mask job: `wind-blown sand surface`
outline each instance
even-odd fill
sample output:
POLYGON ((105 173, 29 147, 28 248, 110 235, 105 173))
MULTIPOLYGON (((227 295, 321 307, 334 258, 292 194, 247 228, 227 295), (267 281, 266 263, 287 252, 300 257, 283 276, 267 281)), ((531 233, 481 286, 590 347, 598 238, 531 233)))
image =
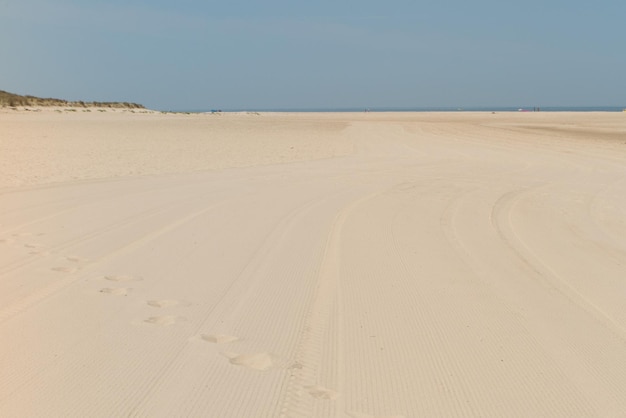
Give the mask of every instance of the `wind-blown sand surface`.
POLYGON ((430 113, 162 115, 117 112, 69 113, 0 110, 0 417, 62 416, 67 417, 431 417, 435 416, 526 417, 626 416, 626 114, 619 113, 430 113))

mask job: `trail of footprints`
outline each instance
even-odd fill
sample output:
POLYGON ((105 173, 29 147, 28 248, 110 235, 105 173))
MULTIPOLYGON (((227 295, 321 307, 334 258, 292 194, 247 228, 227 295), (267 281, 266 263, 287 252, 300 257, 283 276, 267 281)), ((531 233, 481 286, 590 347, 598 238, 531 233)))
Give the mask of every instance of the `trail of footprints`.
MULTIPOLYGON (((0 238, 0 244, 26 249, 29 255, 33 256, 46 257, 55 254, 55 250, 47 249, 45 245, 35 241, 31 241, 32 238, 41 237, 47 234, 44 233, 21 232, 19 233, 15 233, 5 237, 0 238)), ((78 272, 83 265, 89 262, 89 260, 75 255, 62 256, 60 261, 64 264, 49 268, 54 272, 65 273, 69 274, 78 272)))
MULTIPOLYGON (((267 371, 277 367, 277 357, 267 352, 249 353, 239 353, 227 351, 221 351, 220 353, 231 365, 257 371, 267 371)), ((97 291, 101 294, 114 297, 125 297, 131 295, 134 289, 143 279, 136 276, 124 274, 102 276, 100 280, 107 282, 108 286, 102 287, 97 291)), ((29 254, 45 257, 54 253, 38 242, 23 242, 24 238, 28 239, 45 234, 19 233, 6 238, 0 238, 0 244, 11 245, 17 245, 29 250, 29 254)), ((66 255, 59 259, 59 264, 50 268, 51 271, 64 274, 75 274, 90 260, 76 255, 66 255)), ((151 326, 166 327, 187 321, 187 317, 171 314, 148 316, 140 322, 151 326)), ((302 390, 315 399, 322 400, 335 400, 340 393, 319 385, 302 386, 302 390)), ((151 299, 145 301, 146 305, 154 309, 165 310, 172 308, 188 307, 192 304, 186 301, 171 299, 151 299)), ((192 339, 223 346, 240 341, 238 337, 225 334, 202 334, 192 339)), ((289 369, 301 367, 297 362, 286 368, 289 369)))
POLYGON ((0 238, 0 244, 8 246, 19 247, 24 248, 31 251, 27 252, 31 255, 49 255, 49 253, 44 250, 44 246, 38 242, 34 242, 30 241, 30 237, 42 236, 46 234, 40 233, 36 234, 28 232, 22 232, 20 233, 14 233, 9 236, 5 236, 0 238))
MULTIPOLYGON (((224 350, 219 352, 231 365, 257 371, 267 371, 278 367, 277 357, 268 352, 246 353, 238 353, 224 350)), ((114 297, 128 297, 143 279, 137 276, 125 274, 105 275, 99 279, 109 284, 97 290, 101 294, 114 297)), ((7 238, 0 238, 0 244, 11 245, 17 245, 29 250, 29 255, 48 256, 54 253, 38 242, 22 241, 44 234, 20 233, 7 238)), ((61 257, 59 264, 50 268, 53 272, 65 274, 75 274, 90 260, 76 255, 67 255, 61 257)), ((147 317, 139 322, 150 326, 167 327, 188 321, 185 316, 169 314, 162 314, 147 317)), ((333 400, 338 398, 339 393, 319 385, 302 386, 303 392, 318 400, 333 400)), ((188 307, 192 304, 186 301, 171 299, 150 299, 145 301, 146 305, 157 310, 165 310, 172 308, 188 307)), ((201 334, 193 339, 216 345, 224 346, 239 341, 238 337, 225 334, 201 334)), ((304 367, 296 362, 286 369, 291 369, 304 367)))
MULTIPOLYGON (((258 371, 266 371, 277 367, 277 357, 268 352, 246 353, 239 353, 228 351, 222 351, 218 353, 226 358, 231 365, 258 371)), ((227 345, 241 340, 237 336, 225 334, 202 334, 189 340, 201 341, 217 345, 227 345)), ((302 389, 315 399, 322 400, 333 400, 339 398, 339 393, 319 385, 302 386, 302 389)), ((168 326, 187 321, 187 317, 165 314, 156 316, 151 316, 143 320, 142 323, 158 326, 168 326)), ((151 299, 144 302, 149 306, 158 309, 164 309, 178 307, 186 307, 192 304, 188 302, 174 299, 151 299)), ((142 278, 129 275, 111 275, 101 278, 109 282, 120 284, 142 281, 142 278)), ((105 287, 100 289, 100 293, 118 296, 127 296, 134 290, 129 287, 105 287)), ((291 364, 287 369, 299 366, 291 364)))
MULTIPOLYGON (((228 359, 229 363, 236 366, 241 366, 252 370, 265 371, 276 367, 277 360, 275 356, 267 352, 263 352, 247 354, 242 354, 226 351, 220 353, 228 359)), ((340 393, 320 385, 302 386, 302 389, 312 397, 318 400, 336 400, 340 395, 340 393)), ((225 334, 201 334, 200 339, 206 342, 223 345, 239 341, 239 337, 225 334)), ((296 362, 285 368, 288 369, 300 369, 304 367, 301 363, 296 362)))
MULTIPOLYGON (((249 353, 237 353, 223 350, 220 354, 227 359, 229 363, 235 366, 257 371, 266 371, 277 367, 277 360, 275 356, 267 352, 249 353)), ((118 275, 107 275, 101 278, 111 285, 100 288, 99 293, 112 296, 130 296, 133 290, 132 285, 142 281, 141 277, 130 275, 122 274, 118 275)), ((50 256, 52 251, 46 250, 44 245, 34 242, 20 243, 21 239, 45 234, 19 233, 7 238, 0 238, 0 244, 11 245, 18 244, 29 250, 29 255, 50 256)), ((78 272, 89 260, 75 255, 66 255, 62 259, 64 265, 53 266, 51 270, 58 273, 71 274, 78 272)), ((143 319, 143 323, 153 326, 165 327, 188 321, 186 317, 177 315, 165 314, 152 316, 143 319)), ((341 395, 334 390, 318 385, 302 386, 302 390, 316 400, 335 400, 341 395)), ((200 334, 196 340, 218 345, 226 345, 240 341, 238 337, 225 334, 200 334)), ((191 306, 190 302, 173 299, 151 299, 145 301, 146 305, 156 309, 164 309, 191 306)), ((375 416, 364 414, 350 414, 350 416, 361 418, 370 418, 375 416)), ((298 369, 304 366, 296 362, 285 368, 298 369)), ((400 418, 405 416, 397 415, 396 417, 400 418)))
MULTIPOLYGON (((124 285, 134 282, 141 282, 143 278, 131 275, 108 275, 101 278, 104 280, 111 283, 111 285, 117 287, 104 287, 99 290, 100 293, 108 295, 119 296, 129 296, 132 292, 134 288, 124 285)), ((187 318, 183 316, 165 314, 148 317, 141 322, 148 324, 159 326, 169 326, 181 322, 187 321, 187 318)), ((191 305, 189 302, 171 299, 154 299, 145 301, 148 306, 159 309, 163 308, 186 307, 191 305)))
MULTIPOLYGON (((241 366, 252 370, 265 371, 274 368, 277 364, 277 360, 275 356, 267 352, 243 354, 226 351, 220 353, 228 359, 229 363, 236 366, 241 366)), ((335 400, 341 395, 337 392, 319 385, 312 385, 310 386, 303 386, 303 389, 312 397, 319 400, 335 400)), ((223 345, 239 341, 239 337, 225 334, 201 334, 200 339, 206 342, 223 345)), ((287 367, 287 369, 302 368, 303 366, 296 362, 287 367)))
MULTIPOLYGON (((0 238, 0 244, 19 247, 26 249, 29 255, 45 257, 55 254, 55 252, 46 248, 46 246, 33 240, 46 234, 42 233, 21 232, 0 238)), ((137 282, 143 279, 130 275, 108 275, 101 278, 110 283, 110 287, 103 287, 98 290, 102 294, 114 296, 127 296, 131 294, 134 289, 129 285, 133 282, 137 282)), ((62 256, 58 259, 58 264, 50 267, 50 271, 70 275, 78 272, 91 260, 72 254, 62 256)), ((166 326, 188 320, 184 317, 171 315, 161 315, 147 318, 143 322, 149 324, 160 326, 166 326)), ((165 299, 161 300, 149 300, 145 302, 150 306, 156 308, 168 308, 180 306, 189 306, 190 304, 183 301, 165 299)))
MULTIPOLYGON (((66 264, 63 266, 53 267, 52 270, 57 272, 66 273, 74 273, 80 270, 82 266, 89 262, 89 260, 85 258, 74 255, 66 255, 63 260, 66 264)), ((49 255, 49 252, 44 250, 39 252, 40 255, 49 255)))
MULTIPOLYGON (((127 287, 105 287, 100 289, 100 293, 118 296, 128 296, 131 292, 133 288, 127 287)), ((103 277, 104 280, 115 283, 128 282, 139 281, 142 279, 133 276, 127 275, 112 275, 103 277)))

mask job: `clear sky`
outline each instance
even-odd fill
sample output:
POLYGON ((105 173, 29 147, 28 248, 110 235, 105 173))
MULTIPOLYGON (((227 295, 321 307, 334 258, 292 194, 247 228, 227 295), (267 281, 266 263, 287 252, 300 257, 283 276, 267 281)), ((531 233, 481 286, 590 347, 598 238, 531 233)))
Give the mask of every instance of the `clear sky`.
POLYGON ((516 106, 587 106, 626 105, 626 0, 376 0, 167 0, 0 0, 0 89, 22 94, 88 101, 133 101, 161 110, 222 109, 516 106))

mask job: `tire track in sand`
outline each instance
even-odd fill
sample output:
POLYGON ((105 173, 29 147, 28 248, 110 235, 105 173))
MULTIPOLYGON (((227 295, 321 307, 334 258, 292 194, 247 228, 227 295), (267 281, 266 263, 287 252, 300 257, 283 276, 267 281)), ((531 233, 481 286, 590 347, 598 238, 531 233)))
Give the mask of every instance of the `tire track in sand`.
MULTIPOLYGON (((0 323, 21 312, 35 305, 48 297, 65 288, 81 278, 83 276, 73 273, 69 273, 62 279, 55 281, 24 298, 0 310, 0 323)), ((131 252, 139 248, 165 234, 185 224, 225 203, 221 202, 203 208, 162 227, 130 243, 116 251, 99 260, 94 265, 101 264, 114 257, 131 252)))
POLYGON ((621 324, 617 322, 605 311, 571 285, 562 277, 545 263, 517 234, 511 220, 511 212, 519 201, 530 194, 534 194, 542 189, 550 186, 550 183, 545 185, 515 190, 505 194, 496 201, 491 211, 491 223, 504 243, 516 254, 518 258, 532 275, 548 283, 549 287, 556 289, 575 304, 586 311, 600 322, 611 329, 623 338, 626 336, 626 328, 621 324))
MULTIPOLYGON (((585 416, 593 415, 592 409, 584 397, 584 393, 572 383, 566 371, 555 365, 549 350, 545 348, 545 342, 535 329, 520 317, 518 312, 541 309, 534 304, 521 303, 517 300, 523 295, 528 295, 528 285, 523 284, 510 288, 510 283, 505 284, 507 291, 503 291, 499 278, 509 276, 491 263, 481 259, 474 246, 465 242, 457 228, 457 219, 462 212, 463 203, 475 193, 480 192, 480 188, 473 188, 453 198, 441 214, 440 224, 445 237, 460 259, 473 273, 472 278, 481 288, 481 293, 488 296, 490 309, 497 309, 504 314, 499 316, 489 325, 490 331, 504 335, 513 326, 517 335, 523 335, 523 344, 501 345, 482 347, 472 355, 477 359, 497 352, 506 353, 509 372, 521 377, 533 369, 539 369, 543 375, 551 384, 545 386, 545 381, 531 380, 520 378, 512 388, 498 368, 487 368, 482 371, 492 380, 504 379, 498 389, 481 393, 480 386, 475 386, 471 391, 473 396, 484 399, 477 404, 490 407, 473 413, 497 416, 511 413, 499 409, 498 398, 505 397, 518 401, 520 405, 510 402, 509 407, 520 408, 531 403, 536 407, 536 411, 550 415, 585 416), (531 396, 532 390, 518 391, 521 386, 541 388, 543 384, 542 390, 547 396, 543 399, 531 396), (570 391, 570 399, 564 403, 560 402, 564 390, 570 391), (525 356, 530 356, 533 360, 532 365, 525 363, 525 356)), ((506 245, 502 257, 517 259, 521 256, 506 245)), ((526 188, 507 193, 512 196, 528 191, 526 188)), ((501 239, 500 235, 494 230, 494 239, 501 239)), ((535 189, 540 189, 546 186, 539 186, 535 189)), ((489 225, 494 219, 488 219, 489 225)), ((472 217, 477 217, 473 212, 472 217)))
MULTIPOLYGON (((95 239, 101 239, 104 234, 135 224, 140 221, 159 215, 173 208, 181 205, 180 201, 163 204, 118 220, 71 239, 49 247, 45 247, 45 250, 53 254, 65 252, 70 248, 78 246, 95 239)), ((27 258, 29 259, 22 259, 0 266, 0 274, 6 274, 18 269, 42 261, 38 259, 27 258)), ((194 198, 185 199, 186 202, 193 201, 194 198)), ((72 208, 67 211, 73 211, 77 208, 72 208)))
POLYGON ((342 303, 340 277, 342 228, 351 213, 361 204, 376 197, 381 192, 376 192, 356 200, 338 213, 331 227, 327 241, 324 255, 320 267, 317 287, 304 321, 304 325, 298 341, 289 374, 285 395, 280 408, 280 416, 285 418, 310 417, 315 415, 315 402, 324 401, 335 402, 331 406, 332 416, 341 416, 345 410, 342 394, 344 385, 342 368, 344 351, 341 340, 343 307, 342 303), (319 380, 322 367, 329 368, 329 364, 323 364, 325 351, 331 354, 334 363, 330 367, 334 372, 335 381, 321 385, 319 380), (326 341, 329 335, 335 335, 334 341, 326 341), (334 328, 335 333, 329 333, 329 328, 334 328), (330 345, 330 350, 324 348, 330 345))
POLYGON ((623 362, 609 362, 597 361, 601 358, 623 358, 623 346, 626 342, 626 331, 624 327, 580 291, 568 283, 566 278, 556 272, 517 234, 512 221, 512 214, 515 206, 523 199, 552 184, 515 190, 500 197, 492 206, 491 222, 502 240, 514 253, 530 276, 543 284, 550 293, 555 291, 569 302, 569 311, 571 316, 577 311, 587 315, 578 315, 579 321, 584 321, 589 331, 583 335, 577 331, 559 334, 563 342, 579 353, 578 361, 562 366, 570 379, 589 393, 593 393, 592 399, 596 400, 593 404, 601 416, 616 416, 617 411, 623 412, 624 393, 618 389, 625 370, 623 362))
MULTIPOLYGON (((304 218, 327 201, 329 195, 308 200, 290 211, 276 223, 234 280, 226 287, 216 303, 197 313, 190 334, 195 335, 199 340, 224 344, 239 339, 239 337, 218 335, 203 333, 202 330, 212 330, 227 317, 237 316, 241 308, 254 296, 262 278, 256 272, 265 268, 280 256, 279 249, 297 224, 304 218)), ((154 414, 149 402, 154 393, 162 389, 171 376, 186 365, 185 356, 189 354, 186 350, 193 339, 173 344, 168 356, 152 378, 121 402, 117 410, 129 410, 129 416, 154 414)), ((233 367, 244 367, 257 371, 266 371, 273 367, 274 359, 271 353, 263 351, 251 353, 235 353, 227 351, 220 354, 233 367)), ((185 414, 196 415, 200 399, 184 407, 185 414)), ((201 381, 196 386, 202 387, 206 384, 201 381)))

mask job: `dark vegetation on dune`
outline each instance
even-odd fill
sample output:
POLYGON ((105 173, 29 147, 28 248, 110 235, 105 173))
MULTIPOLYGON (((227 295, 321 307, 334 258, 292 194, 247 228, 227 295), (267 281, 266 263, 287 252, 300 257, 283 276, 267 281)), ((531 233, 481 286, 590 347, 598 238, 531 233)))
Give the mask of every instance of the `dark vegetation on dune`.
POLYGON ((98 107, 117 108, 140 109, 144 109, 143 105, 135 103, 123 102, 98 102, 70 101, 52 98, 43 98, 27 95, 24 96, 15 94, 0 90, 0 106, 6 107, 29 106, 56 106, 79 107, 98 107))

